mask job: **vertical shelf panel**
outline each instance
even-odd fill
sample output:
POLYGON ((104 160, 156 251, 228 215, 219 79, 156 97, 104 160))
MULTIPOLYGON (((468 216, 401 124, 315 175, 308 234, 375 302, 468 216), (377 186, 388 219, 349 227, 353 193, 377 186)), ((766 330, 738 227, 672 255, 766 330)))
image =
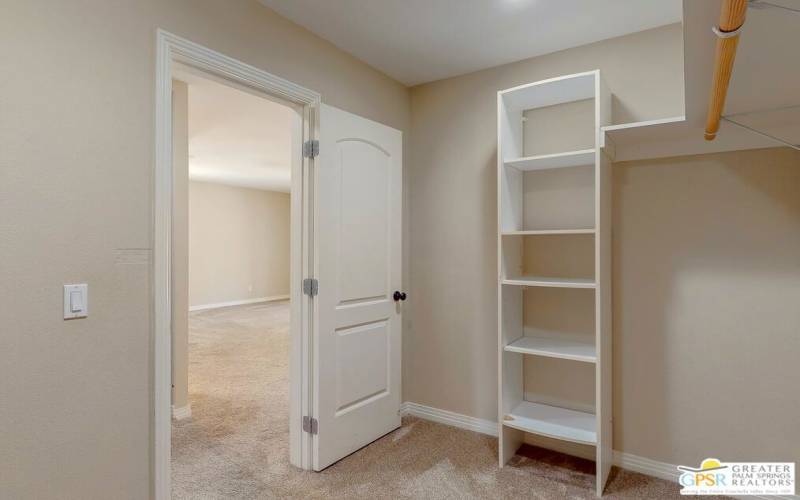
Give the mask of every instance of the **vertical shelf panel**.
POLYGON ((597 442, 596 451, 596 496, 601 497, 611 470, 613 445, 612 438, 612 352, 611 348, 612 336, 611 309, 611 239, 612 181, 611 164, 604 150, 599 149, 601 140, 602 128, 610 123, 611 115, 611 99, 610 92, 599 73, 596 82, 597 92, 596 113, 597 149, 596 172, 596 205, 595 209, 597 233, 595 238, 596 252, 596 335, 597 357, 595 381, 596 385, 597 442))
MULTIPOLYGON (((521 229, 523 224, 522 199, 522 173, 512 167, 505 168, 502 159, 507 156, 516 157, 522 155, 522 111, 507 108, 502 96, 498 93, 498 176, 497 180, 498 192, 498 276, 502 276, 507 268, 515 268, 521 265, 521 243, 503 252, 503 231, 515 231, 521 229)), ((512 339, 522 335, 522 289, 505 287, 498 282, 498 358, 498 414, 504 415, 521 402, 522 396, 522 362, 520 356, 505 352, 503 348, 512 339)), ((504 426, 498 418, 498 456, 499 466, 503 467, 513 456, 522 443, 524 436, 522 431, 504 426)))

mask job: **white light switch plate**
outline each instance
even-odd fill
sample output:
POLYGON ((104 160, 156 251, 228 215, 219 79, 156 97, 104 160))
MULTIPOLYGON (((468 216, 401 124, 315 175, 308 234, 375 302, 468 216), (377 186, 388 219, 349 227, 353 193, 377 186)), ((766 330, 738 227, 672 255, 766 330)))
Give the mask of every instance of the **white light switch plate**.
POLYGON ((71 284, 69 285, 64 285, 64 319, 84 318, 88 316, 88 284, 71 284))

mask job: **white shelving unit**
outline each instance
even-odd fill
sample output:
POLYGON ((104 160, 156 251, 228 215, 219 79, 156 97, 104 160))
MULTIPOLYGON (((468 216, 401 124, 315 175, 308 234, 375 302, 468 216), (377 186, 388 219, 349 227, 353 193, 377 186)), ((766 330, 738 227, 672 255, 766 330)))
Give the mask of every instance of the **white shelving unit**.
POLYGON ((626 161, 692 155, 773 147, 776 142, 742 128, 723 121, 716 140, 707 142, 704 138, 705 114, 706 107, 702 107, 702 116, 692 121, 685 116, 680 116, 605 126, 601 135, 601 146, 614 161, 626 161))
POLYGON ((560 168, 565 168, 586 165, 593 165, 595 158, 595 149, 585 149, 587 150, 572 151, 568 152, 533 156, 505 160, 505 164, 521 171, 527 171, 560 168))
POLYGON ((557 278, 529 276, 521 276, 523 277, 506 278, 502 280, 502 285, 507 285, 529 287, 547 287, 570 288, 596 288, 596 284, 594 280, 582 278, 557 278))
POLYGON ((595 363, 597 358, 596 353, 596 349, 594 343, 577 341, 555 337, 546 337, 524 336, 519 339, 505 346, 505 351, 533 355, 588 362, 595 363))
POLYGON ((504 426, 514 429, 577 443, 596 445, 596 419, 594 414, 542 404, 524 401, 519 404, 508 414, 504 416, 504 426))
POLYGON ((595 229, 563 229, 561 230, 539 230, 517 231, 505 231, 501 233, 504 236, 523 236, 546 235, 569 234, 595 234, 595 229))
MULTIPOLYGON (((503 467, 525 440, 541 445, 543 436, 552 444, 554 439, 594 447, 596 453, 597 493, 601 497, 611 466, 611 293, 610 254, 611 187, 610 164, 602 148, 601 128, 609 124, 611 97, 598 70, 518 86, 498 93, 498 261, 499 463, 503 467), (592 115, 587 114, 585 130, 564 130, 558 146, 573 145, 565 151, 550 151, 525 125, 536 119, 537 109, 593 99, 592 115), (581 379, 586 375, 585 387, 595 387, 592 401, 571 401, 577 391, 564 391, 563 381, 581 379), (594 138, 591 144, 579 143, 589 137, 594 138)), ((557 124, 547 121, 548 132, 562 133, 557 124)), ((551 107, 547 116, 555 116, 551 107)))

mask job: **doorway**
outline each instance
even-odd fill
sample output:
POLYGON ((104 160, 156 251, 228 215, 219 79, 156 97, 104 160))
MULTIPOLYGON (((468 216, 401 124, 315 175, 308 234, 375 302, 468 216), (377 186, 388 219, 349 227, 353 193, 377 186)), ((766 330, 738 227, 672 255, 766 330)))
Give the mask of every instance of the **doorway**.
POLYGON ((172 114, 173 96, 172 81, 176 71, 186 70, 231 87, 292 108, 292 147, 290 187, 289 356, 289 422, 298 424, 289 426, 289 459, 291 464, 303 469, 311 469, 311 435, 303 432, 299 423, 304 414, 310 414, 310 393, 311 297, 302 293, 302 280, 313 273, 309 247, 311 228, 311 197, 313 156, 303 155, 303 145, 316 139, 320 98, 319 94, 167 32, 159 30, 157 34, 155 151, 154 232, 153 255, 154 381, 153 496, 157 499, 171 498, 172 340, 173 304, 172 239, 174 186, 173 179, 172 114))
POLYGON ((204 73, 177 65, 173 73, 173 217, 172 240, 172 497, 185 498, 213 495, 225 496, 225 491, 242 491, 250 472, 265 466, 285 471, 289 466, 290 225, 291 167, 293 151, 293 108, 281 102, 208 78, 204 73))
POLYGON ((159 29, 157 36, 156 99, 156 140, 153 265, 154 371, 154 494, 156 500, 171 498, 171 437, 172 301, 172 230, 173 218, 172 77, 179 66, 239 89, 293 108, 291 181, 289 349, 289 463, 301 469, 319 471, 400 427, 401 379, 401 315, 407 294, 402 291, 402 133, 398 130, 320 102, 319 94, 159 29))

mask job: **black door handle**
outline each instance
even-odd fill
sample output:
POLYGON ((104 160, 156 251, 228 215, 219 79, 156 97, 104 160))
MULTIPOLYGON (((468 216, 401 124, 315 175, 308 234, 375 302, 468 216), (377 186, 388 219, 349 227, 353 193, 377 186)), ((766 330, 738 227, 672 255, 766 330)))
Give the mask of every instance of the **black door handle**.
POLYGON ((407 294, 403 292, 397 291, 395 291, 393 295, 393 299, 396 301, 405 301, 407 297, 407 294))

